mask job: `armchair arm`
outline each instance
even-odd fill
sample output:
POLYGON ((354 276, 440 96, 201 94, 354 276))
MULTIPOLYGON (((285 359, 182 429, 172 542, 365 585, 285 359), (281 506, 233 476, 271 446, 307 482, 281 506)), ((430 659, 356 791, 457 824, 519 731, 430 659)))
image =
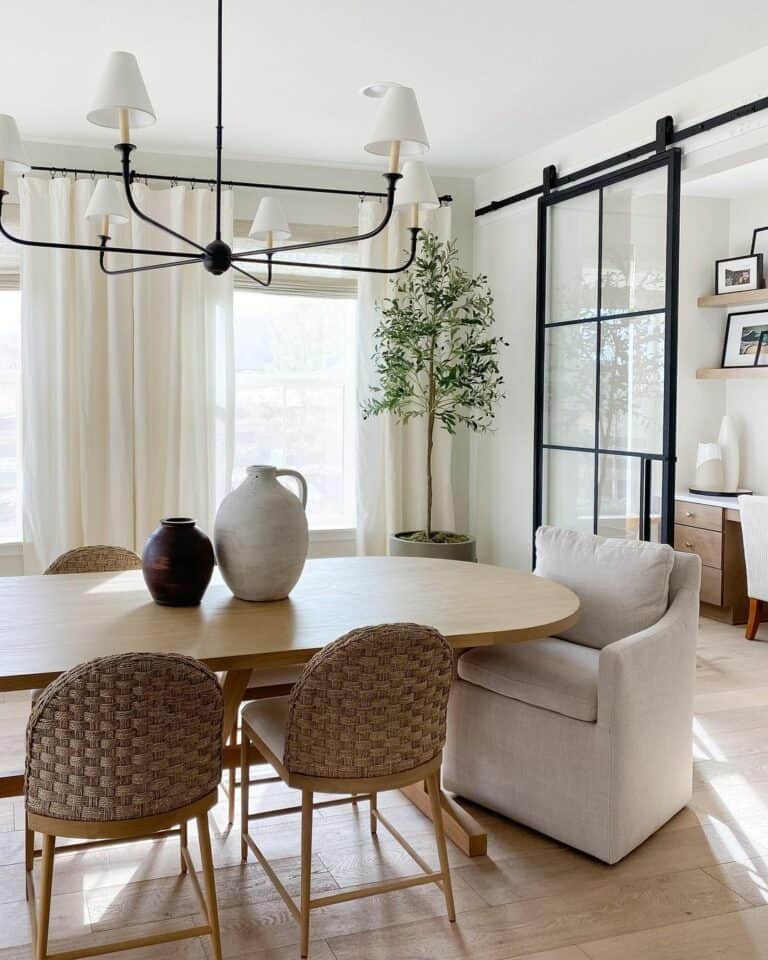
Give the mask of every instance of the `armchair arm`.
POLYGON ((613 729, 628 725, 635 731, 637 722, 644 722, 645 734, 660 723, 668 723, 675 717, 687 718, 684 722, 690 725, 695 677, 695 655, 698 626, 698 595, 687 586, 677 591, 665 615, 653 626, 607 646, 600 652, 598 688, 598 724, 613 729))

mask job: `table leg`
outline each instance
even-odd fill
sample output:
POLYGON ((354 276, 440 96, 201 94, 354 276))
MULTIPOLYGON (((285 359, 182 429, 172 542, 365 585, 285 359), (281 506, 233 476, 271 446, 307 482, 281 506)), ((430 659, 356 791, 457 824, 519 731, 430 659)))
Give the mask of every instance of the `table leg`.
MULTIPOLYGON (((469 857, 482 856, 486 854, 487 846, 487 834, 479 824, 449 796, 441 788, 440 793, 440 802, 442 809, 445 834, 469 857)), ((432 819, 431 803, 425 782, 420 782, 400 789, 402 793, 428 818, 432 819)))
POLYGON ((224 703, 222 737, 222 741, 225 746, 236 728, 239 708, 248 685, 251 669, 231 670, 225 672, 222 679, 222 684, 224 703))

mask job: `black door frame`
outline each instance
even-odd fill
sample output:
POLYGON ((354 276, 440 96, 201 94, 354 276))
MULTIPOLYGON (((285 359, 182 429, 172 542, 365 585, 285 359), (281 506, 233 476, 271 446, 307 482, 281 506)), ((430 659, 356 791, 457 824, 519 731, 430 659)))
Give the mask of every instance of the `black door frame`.
MULTIPOLYGON (((677 382, 681 149, 675 147, 661 150, 652 157, 565 189, 551 190, 555 175, 554 168, 545 168, 543 193, 538 200, 534 420, 533 531, 541 525, 544 472, 544 449, 555 449, 594 453, 594 524, 596 529, 598 517, 598 466, 601 453, 640 457, 641 461, 640 522, 640 539, 650 539, 651 525, 650 510, 652 461, 662 461, 662 504, 660 541, 672 544, 675 487, 677 382), (599 191, 598 277, 597 284, 597 341, 596 346, 598 369, 595 394, 596 437, 594 447, 575 447, 544 443, 544 399, 546 343, 548 208, 560 202, 595 190, 599 191), (601 449, 599 441, 599 407, 600 399, 599 366, 601 321, 614 316, 640 316, 663 313, 665 317, 665 339, 662 455, 651 455, 619 450, 601 449), (602 188, 665 166, 667 170, 666 253, 665 304, 663 309, 632 311, 618 315, 601 315, 602 235, 602 188)), ((563 321, 560 325, 581 321, 563 321)))

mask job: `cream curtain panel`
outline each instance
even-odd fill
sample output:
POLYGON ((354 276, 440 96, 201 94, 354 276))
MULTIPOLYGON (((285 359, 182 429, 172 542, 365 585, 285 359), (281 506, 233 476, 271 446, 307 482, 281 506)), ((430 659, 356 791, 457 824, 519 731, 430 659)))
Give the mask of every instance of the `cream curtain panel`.
MULTIPOLYGON (((406 425, 397 424, 387 413, 364 421, 358 412, 357 447, 357 549, 360 554, 379 555, 388 553, 388 534, 411 529, 424 529, 426 510, 426 424, 424 418, 414 419, 406 425)), ((357 375, 358 407, 369 396, 370 386, 376 382, 372 358, 375 343, 373 335, 379 320, 377 306, 390 292, 398 276, 360 274, 358 288, 358 352, 357 375)), ((434 497, 433 524, 436 529, 454 529, 455 521, 451 471, 452 439, 444 430, 436 430, 433 458, 434 497)), ((406 220, 396 211, 388 228, 372 239, 360 243, 360 264, 367 266, 395 266, 405 260, 410 239, 406 220)), ((451 238, 451 207, 442 207, 422 217, 422 226, 444 240, 451 238)), ((361 233, 373 229, 382 216, 382 205, 376 201, 365 201, 360 206, 359 227, 361 233)))
MULTIPOLYGON (((62 551, 83 544, 108 543, 141 550, 146 537, 164 515, 191 515, 210 531, 217 502, 226 490, 232 465, 234 373, 231 275, 214 279, 198 265, 109 278, 99 270, 97 255, 26 247, 22 261, 23 475, 25 572, 38 572, 62 551)), ((83 219, 94 185, 88 180, 26 178, 19 181, 22 235, 66 242, 94 242, 95 229, 83 219)), ((136 185, 137 202, 150 215, 195 238, 214 236, 214 194, 181 186, 155 191, 136 185)), ((111 228, 114 244, 175 247, 161 232, 133 218, 127 225, 111 228)), ((232 196, 223 194, 224 236, 232 234, 232 196)), ((108 262, 114 268, 130 265, 127 257, 114 255, 108 262)))

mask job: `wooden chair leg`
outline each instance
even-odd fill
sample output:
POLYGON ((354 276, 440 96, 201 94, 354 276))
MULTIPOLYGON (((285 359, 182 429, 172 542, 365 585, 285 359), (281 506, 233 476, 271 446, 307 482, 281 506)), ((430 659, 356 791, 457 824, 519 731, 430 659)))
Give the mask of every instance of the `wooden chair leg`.
POLYGON ((377 822, 375 814, 377 809, 377 794, 373 792, 370 796, 370 830, 372 835, 377 835, 377 822))
MULTIPOLYGON (((235 798, 236 780, 234 768, 230 768, 228 772, 228 826, 232 826, 234 822, 235 808, 235 798)), ((237 726, 235 726, 229 739, 229 745, 236 745, 237 741, 237 726)))
POLYGON ((300 927, 301 931, 300 944, 300 958, 307 958, 309 945, 310 901, 311 891, 312 853, 313 801, 313 792, 308 790, 302 790, 301 837, 301 884, 300 927))
POLYGON ((208 923, 211 929, 211 937, 214 960, 222 960, 222 954, 215 880, 214 869, 211 847, 208 817, 207 813, 197 817, 197 826, 204 881, 205 893, 208 915, 208 923))
POLYGON ((180 870, 181 874, 187 874, 187 864, 184 853, 188 846, 188 834, 187 821, 180 823, 180 870))
POLYGON ((763 601, 751 598, 749 600, 749 607, 748 620, 745 633, 746 639, 751 640, 755 640, 759 628, 761 623, 762 615, 763 601))
MULTIPOLYGON (((35 836, 34 832, 29 829, 28 824, 28 817, 25 810, 24 819, 25 862, 25 870, 27 874, 32 873, 34 862, 34 850, 35 836)), ((25 877, 25 891, 26 899, 29 900, 29 887, 25 877)))
POLYGON ((246 838, 249 830, 249 822, 248 818, 249 806, 250 768, 248 762, 248 753, 249 739, 244 729, 241 736, 241 761, 240 765, 241 787, 241 858, 242 862, 247 862, 248 854, 248 846, 246 838))
POLYGON ((48 953, 48 942, 55 848, 55 836, 45 834, 43 837, 41 877, 37 923, 37 932, 35 950, 35 960, 46 960, 48 953))
POLYGON ((442 810, 440 799, 440 775, 439 771, 428 777, 426 782, 430 801, 440 868, 442 875, 443 890, 448 914, 450 922, 455 922, 456 918, 451 879, 445 837, 442 810))

